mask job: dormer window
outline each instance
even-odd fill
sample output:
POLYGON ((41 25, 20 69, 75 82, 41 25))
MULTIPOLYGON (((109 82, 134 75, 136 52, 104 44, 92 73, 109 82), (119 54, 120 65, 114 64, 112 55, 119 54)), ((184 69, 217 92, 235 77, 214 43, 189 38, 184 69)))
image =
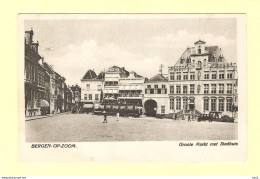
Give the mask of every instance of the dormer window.
POLYGON ((203 65, 206 66, 207 59, 204 59, 203 65))
POLYGON ((199 46, 198 49, 198 54, 201 54, 201 46, 199 46))
POLYGON ((180 61, 181 64, 185 63, 184 62, 184 57, 182 57, 180 61))

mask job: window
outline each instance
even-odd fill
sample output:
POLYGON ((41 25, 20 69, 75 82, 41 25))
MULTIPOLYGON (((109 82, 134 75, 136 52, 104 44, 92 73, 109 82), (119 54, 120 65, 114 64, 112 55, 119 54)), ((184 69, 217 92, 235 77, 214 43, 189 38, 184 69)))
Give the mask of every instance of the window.
POLYGON ((209 79, 209 72, 204 72, 204 79, 209 79))
POLYGON ((216 72, 212 72, 212 79, 216 79, 217 75, 216 72))
POLYGON ((188 74, 186 73, 184 73, 183 78, 183 80, 188 80, 188 74))
POLYGON ((181 108, 181 98, 177 98, 176 101, 176 110, 180 110, 181 108))
POLYGON ((183 86, 183 94, 187 94, 188 90, 188 88, 185 84, 185 86, 183 86))
POLYGON ((198 68, 201 68, 202 66, 202 62, 200 61, 198 61, 198 68))
POLYGON ((232 98, 227 98, 226 101, 226 111, 232 111, 232 98))
POLYGON ((224 94, 224 84, 219 84, 219 94, 224 94))
POLYGON ((204 111, 208 111, 209 109, 209 99, 208 98, 204 98, 204 102, 203 109, 204 111))
POLYGON ((190 103, 193 104, 195 103, 195 99, 194 98, 190 98, 190 103))
POLYGON ((216 84, 211 84, 211 94, 216 94, 216 84))
MULTIPOLYGON (((158 88, 155 88, 154 90, 154 94, 157 94, 158 92, 158 88)), ((156 85, 155 85, 155 86, 159 87, 156 85)))
POLYGON ((162 85, 161 94, 166 94, 166 90, 165 86, 166 85, 162 85), (162 87, 164 86, 164 88, 162 87))
POLYGON ((98 85, 97 87, 98 91, 101 91, 102 89, 101 85, 98 85))
POLYGON ((233 77, 232 72, 228 72, 227 75, 227 79, 232 79, 233 77))
POLYGON ((90 84, 86 84, 86 88, 89 89, 90 89, 90 84))
POLYGON ((224 111, 224 100, 225 99, 221 98, 219 100, 218 108, 219 106, 219 111, 224 111))
POLYGON ((204 84, 204 94, 208 94, 209 92, 209 84, 204 84))
POLYGON ((195 85, 194 84, 190 84, 190 94, 194 94, 194 87, 195 85))
POLYGON ((158 87, 158 85, 154 85, 154 88, 157 89, 158 87))
POLYGON ((170 98, 170 109, 173 110, 174 108, 174 98, 170 98))
POLYGON ((165 105, 161 105, 161 114, 165 114, 165 105))
POLYGON ((219 72, 219 79, 224 79, 224 72, 219 72))
POLYGON ((195 73, 193 71, 190 75, 190 80, 194 80, 195 78, 195 73))
POLYGON ((227 94, 232 94, 232 84, 227 84, 227 94))
POLYGON ((183 98, 183 109, 187 109, 188 103, 188 99, 187 98, 183 98))
POLYGON ((216 111, 216 99, 211 99, 211 111, 216 111))
POLYGON ((99 95, 97 94, 95 94, 95 100, 99 100, 99 95))
POLYGON ((177 80, 181 80, 181 74, 177 74, 177 80))
POLYGON ((179 94, 181 93, 181 86, 176 86, 176 93, 179 94))
POLYGON ((208 59, 204 59, 203 64, 203 66, 206 66, 207 60, 208 59))
POLYGON ((151 87, 151 85, 147 85, 147 88, 150 89, 151 87))
POLYGON ((92 100, 92 94, 89 94, 89 100, 92 100))
POLYGON ((174 73, 171 73, 170 76, 170 80, 174 80, 174 73))
POLYGON ((174 86, 170 86, 170 94, 174 94, 174 86))
POLYGON ((85 100, 89 99, 87 98, 87 94, 84 94, 84 100, 85 100))

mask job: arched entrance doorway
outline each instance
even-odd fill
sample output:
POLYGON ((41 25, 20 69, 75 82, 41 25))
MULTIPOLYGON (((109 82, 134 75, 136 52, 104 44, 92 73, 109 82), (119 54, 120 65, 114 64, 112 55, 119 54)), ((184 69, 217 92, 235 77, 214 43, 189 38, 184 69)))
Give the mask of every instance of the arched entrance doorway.
POLYGON ((154 100, 147 100, 144 105, 146 113, 146 116, 156 116, 156 114, 157 102, 154 100))

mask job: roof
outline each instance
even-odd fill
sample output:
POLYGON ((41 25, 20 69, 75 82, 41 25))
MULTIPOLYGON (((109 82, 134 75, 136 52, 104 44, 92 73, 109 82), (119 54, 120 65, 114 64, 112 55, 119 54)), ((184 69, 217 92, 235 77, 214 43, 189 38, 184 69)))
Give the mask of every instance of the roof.
POLYGON ((97 76, 95 72, 94 71, 89 69, 85 74, 82 79, 96 79, 97 76))
POLYGON ((49 74, 54 74, 55 73, 53 69, 52 68, 48 63, 44 62, 43 65, 45 69, 46 69, 49 74))
MULTIPOLYGON (((219 59, 220 57, 221 55, 221 51, 219 47, 217 46, 206 46, 205 49, 205 54, 199 54, 202 55, 207 55, 210 63, 211 62, 212 62, 214 58, 219 59)), ((196 54, 191 53, 195 51, 195 47, 190 47, 192 48, 187 48, 183 53, 180 58, 175 65, 185 65, 183 66, 187 65, 187 62, 191 55, 198 55, 196 54)), ((223 58, 223 62, 225 61, 225 57, 223 55, 221 58, 223 58)))
POLYGON ((129 76, 129 71, 128 71, 124 69, 126 68, 117 66, 113 66, 109 68, 106 72, 118 72, 119 73, 121 78, 125 78, 129 76))
POLYGON ((134 75, 136 78, 140 78, 144 76, 139 75, 135 72, 134 71, 134 75))
POLYGON ((98 76, 97 75, 96 79, 101 80, 103 80, 105 77, 105 73, 104 72, 100 72, 98 76))
POLYGON ((167 78, 160 74, 158 74, 153 77, 149 79, 147 79, 149 80, 145 82, 167 82, 168 81, 167 78))
POLYGON ((193 44, 204 44, 207 43, 201 40, 198 41, 193 44))
MULTIPOLYGON (((106 72, 119 72, 120 76, 120 78, 125 78, 129 77, 130 72, 124 69, 126 68, 123 67, 113 66, 109 68, 106 72)), ((144 77, 140 75, 133 71, 130 73, 134 73, 134 76, 137 78, 139 78, 144 77)))

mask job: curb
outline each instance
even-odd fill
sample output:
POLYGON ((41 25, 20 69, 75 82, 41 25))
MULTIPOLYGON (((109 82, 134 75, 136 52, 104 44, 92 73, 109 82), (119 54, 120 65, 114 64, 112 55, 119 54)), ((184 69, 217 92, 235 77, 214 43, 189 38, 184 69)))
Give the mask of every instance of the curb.
POLYGON ((62 113, 54 115, 40 116, 39 116, 35 118, 25 120, 27 119, 24 120, 26 121, 30 121, 40 119, 44 119, 45 118, 57 116, 70 113, 71 112, 65 112, 63 113, 62 113))

